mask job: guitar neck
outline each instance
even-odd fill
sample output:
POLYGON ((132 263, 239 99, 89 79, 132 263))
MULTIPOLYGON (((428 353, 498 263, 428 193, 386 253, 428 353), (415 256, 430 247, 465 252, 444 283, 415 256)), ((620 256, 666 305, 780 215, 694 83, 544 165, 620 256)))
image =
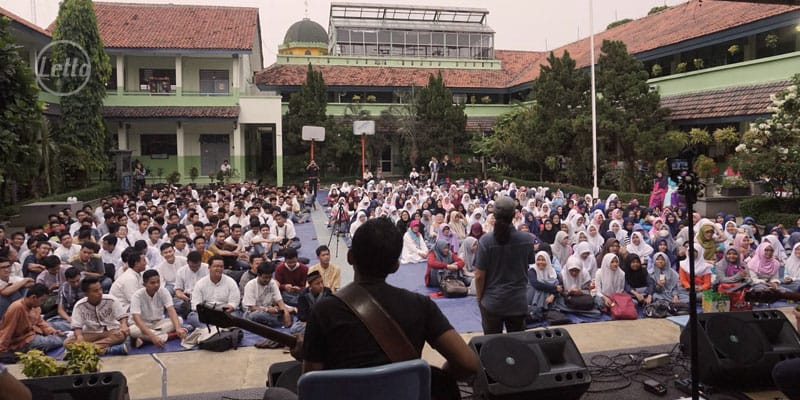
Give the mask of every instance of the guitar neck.
POLYGON ((297 341, 297 338, 293 336, 273 329, 255 322, 242 318, 232 317, 231 325, 238 327, 279 343, 283 346, 294 347, 297 341))

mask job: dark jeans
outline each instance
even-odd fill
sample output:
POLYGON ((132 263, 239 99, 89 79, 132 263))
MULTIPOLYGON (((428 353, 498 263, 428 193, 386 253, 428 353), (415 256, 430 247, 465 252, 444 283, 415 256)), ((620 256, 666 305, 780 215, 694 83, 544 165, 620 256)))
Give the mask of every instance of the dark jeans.
POLYGON ((504 326, 507 333, 524 331, 526 328, 525 315, 515 316, 502 316, 496 315, 486 310, 483 306, 479 304, 482 321, 482 325, 485 335, 503 333, 504 326))

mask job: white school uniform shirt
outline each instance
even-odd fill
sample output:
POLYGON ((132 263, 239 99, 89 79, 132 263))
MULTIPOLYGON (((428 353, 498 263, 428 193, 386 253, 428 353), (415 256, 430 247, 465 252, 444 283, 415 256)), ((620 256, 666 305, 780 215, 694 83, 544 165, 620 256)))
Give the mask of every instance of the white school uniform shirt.
POLYGON ((269 307, 277 304, 277 302, 282 300, 278 284, 275 279, 271 279, 267 285, 263 286, 258 283, 258 278, 250 280, 245 286, 242 306, 246 311, 250 306, 269 307))
POLYGON ((108 293, 118 299, 123 309, 127 311, 130 306, 133 294, 139 289, 143 287, 143 283, 142 274, 135 271, 131 268, 128 268, 121 276, 116 278, 108 293))
POLYGON ((191 302, 192 310, 196 310, 198 304, 202 304, 219 308, 225 305, 231 305, 234 309, 238 308, 241 297, 237 283, 230 277, 223 273, 218 283, 211 282, 210 276, 206 276, 197 281, 191 296, 191 302))
POLYGON ((172 307, 173 303, 172 299, 167 289, 161 287, 156 291, 152 297, 147 294, 146 289, 142 287, 134 293, 131 300, 130 311, 132 322, 134 314, 139 314, 141 319, 145 322, 155 322, 164 319, 164 311, 166 307, 172 307))
POLYGON ((177 277, 177 271, 182 267, 187 265, 186 258, 181 256, 175 256, 175 260, 173 264, 169 263, 165 260, 157 266, 155 268, 159 274, 162 288, 166 284, 175 284, 177 277))
POLYGON ((68 262, 69 259, 78 255, 81 249, 80 245, 73 243, 69 248, 59 245, 52 254, 59 257, 62 262, 68 262))
POLYGON ((89 303, 86 296, 76 302, 73 309, 71 327, 81 329, 85 333, 101 333, 107 330, 119 329, 121 325, 119 321, 127 316, 127 312, 118 299, 113 296, 108 294, 104 294, 99 304, 95 306, 89 303))
POLYGON ((197 282, 202 278, 208 275, 208 266, 206 263, 202 263, 196 272, 191 270, 191 268, 187 265, 179 268, 176 274, 175 289, 179 289, 188 294, 192 293, 197 282))

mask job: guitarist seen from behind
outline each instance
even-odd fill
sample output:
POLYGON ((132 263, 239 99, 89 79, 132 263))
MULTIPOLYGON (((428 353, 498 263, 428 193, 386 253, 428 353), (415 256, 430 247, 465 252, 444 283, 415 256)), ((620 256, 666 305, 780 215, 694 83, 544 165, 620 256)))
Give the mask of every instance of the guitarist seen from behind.
MULTIPOLYGON (((478 370, 478 358, 454 329, 435 303, 428 297, 389 285, 385 280, 388 275, 397 271, 403 243, 401 233, 391 221, 385 218, 377 218, 368 221, 358 228, 353 236, 351 248, 348 252, 348 262, 353 265, 355 273, 354 285, 358 285, 365 289, 396 323, 408 338, 415 351, 416 359, 421 357, 423 346, 427 342, 447 360, 443 368, 449 377, 459 379, 471 376, 478 370)), ((331 369, 373 367, 390 363, 390 359, 363 323, 339 297, 327 296, 315 304, 308 319, 303 346, 303 372, 331 369)), ((270 388, 265 394, 264 399, 285 399, 288 393, 280 388, 270 388)))

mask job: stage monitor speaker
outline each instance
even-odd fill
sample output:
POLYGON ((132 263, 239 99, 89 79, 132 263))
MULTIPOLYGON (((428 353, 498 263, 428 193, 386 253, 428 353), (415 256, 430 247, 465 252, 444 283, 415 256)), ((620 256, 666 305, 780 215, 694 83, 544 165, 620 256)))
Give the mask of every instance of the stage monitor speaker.
MULTIPOLYGON (((740 389, 774 387, 771 374, 774 365, 783 360, 800 357, 800 336, 782 312, 777 310, 747 311, 719 313, 704 313, 698 315, 699 376, 701 382, 708 385, 740 389)), ((685 354, 690 355, 690 330, 686 328, 681 333, 680 342, 685 354)))
POLYGON ((120 372, 107 372, 73 375, 68 375, 20 380, 32 391, 33 400, 128 400, 129 396, 126 377, 120 372))
POLYGON ((567 331, 560 328, 502 334, 488 335, 474 338, 468 343, 478 356, 481 364, 474 383, 475 399, 509 400, 534 398, 538 400, 557 399, 561 400, 578 399, 587 391, 591 383, 591 376, 581 355, 567 331))

